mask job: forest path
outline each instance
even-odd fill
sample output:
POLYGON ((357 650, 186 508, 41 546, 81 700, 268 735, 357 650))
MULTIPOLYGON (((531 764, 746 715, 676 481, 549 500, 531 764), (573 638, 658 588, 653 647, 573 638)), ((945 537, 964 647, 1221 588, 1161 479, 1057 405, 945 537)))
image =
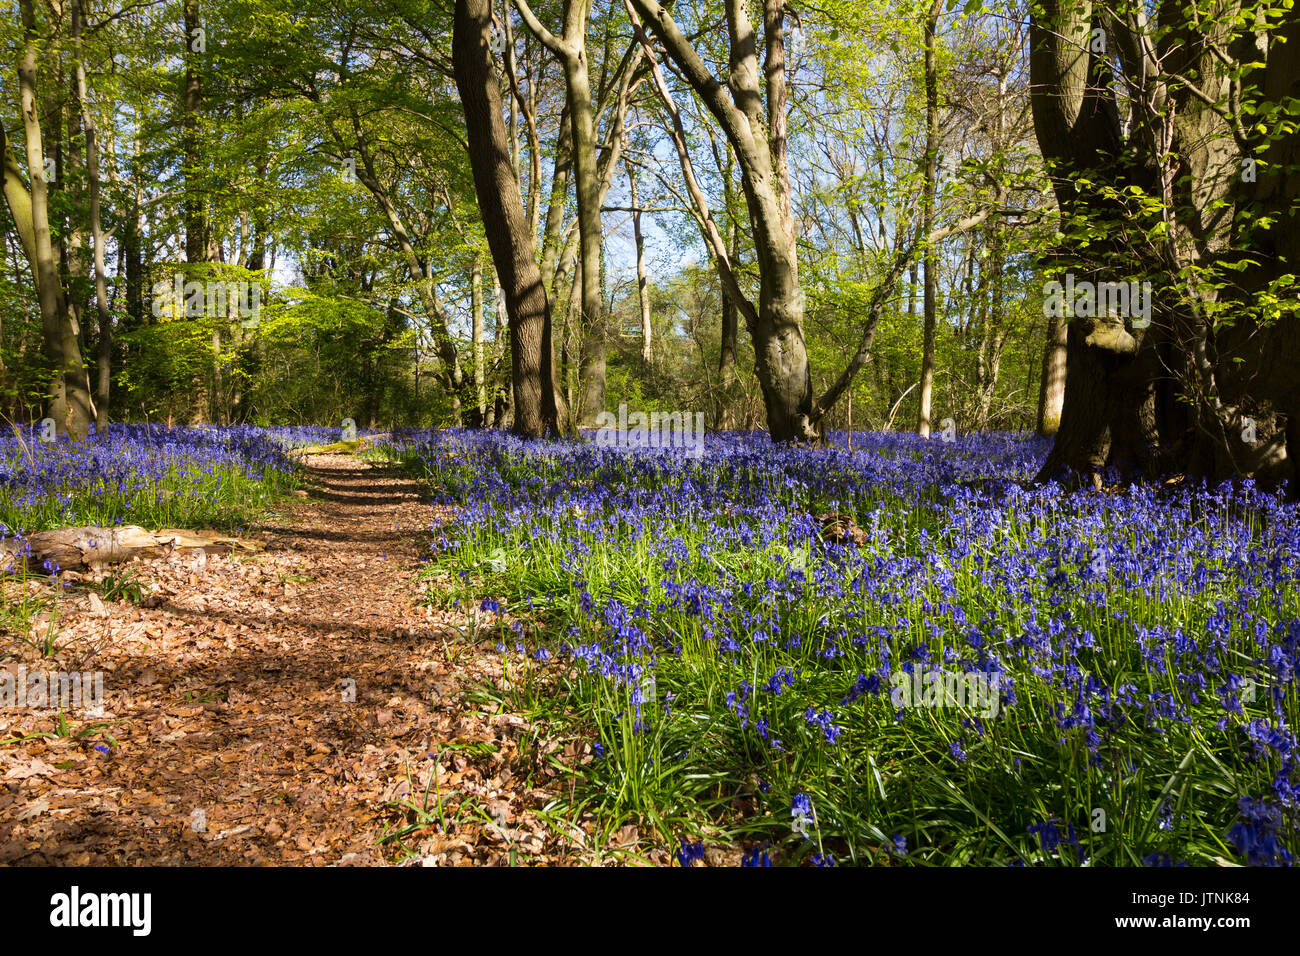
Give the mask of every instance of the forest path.
MULTIPOLYGON (((311 456, 306 461, 310 491, 243 535, 262 540, 265 549, 252 556, 179 555, 130 565, 148 594, 141 603, 104 602, 73 574, 58 611, 59 649, 51 659, 25 654, 27 670, 103 671, 105 717, 69 714, 73 735, 23 739, 0 746, 0 864, 207 864, 372 864, 417 859, 432 865, 555 862, 567 854, 534 814, 552 795, 524 784, 534 776, 517 755, 525 719, 498 709, 479 689, 500 684, 503 664, 488 634, 469 641, 470 617, 421 606, 424 587, 416 579, 438 512, 405 473, 346 456, 311 456), (440 793, 448 822, 380 845, 380 837, 416 819, 392 804, 410 798, 420 805, 434 773, 428 804, 440 793)), ((55 729, 54 710, 0 709, 0 741, 55 729)))

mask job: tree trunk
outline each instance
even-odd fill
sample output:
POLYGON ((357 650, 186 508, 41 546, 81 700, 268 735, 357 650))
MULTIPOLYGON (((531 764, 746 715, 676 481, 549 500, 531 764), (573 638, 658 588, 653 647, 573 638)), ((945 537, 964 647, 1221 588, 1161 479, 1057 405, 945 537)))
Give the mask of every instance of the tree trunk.
POLYGON ((95 393, 96 427, 101 430, 108 426, 111 383, 112 325, 108 304, 105 271, 105 246, 100 207, 100 177, 96 123, 90 105, 82 45, 83 0, 73 0, 71 7, 73 35, 77 56, 75 69, 78 98, 81 108, 86 147, 86 162, 95 294, 98 320, 97 373, 95 393))
POLYGON ((631 0, 640 17, 665 45, 666 51, 720 125, 738 159, 753 232, 760 279, 759 301, 750 320, 756 367, 773 441, 815 441, 821 436, 814 422, 811 372, 803 332, 804 299, 800 284, 793 220, 790 210, 788 159, 786 154, 785 115, 788 106, 785 87, 784 0, 765 0, 763 7, 763 70, 766 77, 767 109, 764 113, 756 33, 743 0, 726 0, 725 9, 730 45, 729 81, 725 86, 713 74, 658 0, 631 0))
POLYGON ((18 67, 20 97, 30 192, 23 186, 20 173, 1 128, 0 139, 4 164, 3 190, 22 245, 32 268, 41 315, 45 354, 52 371, 45 413, 55 420, 58 432, 80 439, 87 435, 92 417, 91 400, 80 348, 80 331, 69 310, 67 296, 60 281, 50 227, 47 183, 44 171, 45 156, 38 108, 36 75, 38 38, 33 0, 19 0, 25 37, 18 67))
POLYGON ((514 432, 527 438, 558 434, 560 417, 554 378, 550 304, 536 260, 534 242, 511 160, 489 36, 492 13, 490 0, 456 0, 453 35, 453 62, 457 85, 464 108, 471 165, 487 238, 506 302, 511 335, 514 432))
POLYGON ((1073 287, 1080 282, 1150 281, 1146 313, 1094 314, 1089 302, 1068 320, 1064 401, 1056 443, 1039 476, 1046 479, 1067 472, 1090 474, 1095 485, 1104 466, 1146 476, 1175 470, 1215 479, 1251 474, 1266 485, 1294 478, 1300 379, 1293 357, 1298 344, 1296 303, 1291 292, 1274 308, 1262 304, 1293 281, 1300 239, 1286 223, 1294 218, 1300 153, 1295 92, 1300 86, 1300 21, 1232 1, 1208 18, 1176 5, 1161 6, 1151 19, 1112 17, 1090 5, 1045 0, 1031 17, 1031 103, 1039 146, 1050 165, 1066 242, 1056 255, 1073 287), (1116 94, 1116 70, 1128 95, 1123 104, 1116 94))
POLYGON ((736 419, 733 406, 736 400, 737 382, 737 356, 740 308, 728 284, 728 279, 735 285, 733 266, 740 252, 740 225, 734 213, 734 189, 732 183, 732 165, 729 152, 724 178, 724 201, 730 225, 725 271, 720 261, 719 275, 721 280, 721 325, 719 371, 719 407, 716 421, 718 430, 727 430, 736 428, 736 419))
POLYGON ((481 427, 487 414, 485 383, 484 354, 484 319, 483 270, 480 255, 476 252, 472 261, 471 282, 472 343, 473 374, 478 412, 477 422, 481 427))
MULTIPOLYGON (((934 230, 936 196, 938 140, 938 81, 936 40, 937 24, 941 3, 936 0, 928 10, 924 24, 924 73, 926 108, 926 133, 922 209, 922 235, 928 235, 934 230)), ((932 409, 937 329, 937 286, 938 256, 933 244, 928 244, 924 253, 923 324, 923 342, 917 431, 920 437, 929 439, 932 427, 932 409)))
POLYGON ((642 341, 641 356, 643 364, 648 367, 652 360, 652 334, 651 313, 645 255, 645 247, 641 221, 642 211, 640 207, 635 167, 629 165, 627 169, 629 181, 633 228, 636 257, 638 299, 642 341))
POLYGON ((551 186, 544 226, 541 262, 541 270, 548 294, 553 300, 558 300, 558 291, 555 284, 563 250, 565 210, 569 183, 572 171, 572 145, 571 126, 566 105, 561 111, 559 132, 556 139, 551 186))
MULTIPOLYGON (((582 383, 582 397, 578 414, 579 424, 592 424, 605 406, 606 368, 608 347, 601 282, 601 268, 603 257, 603 234, 599 181, 596 165, 596 137, 585 44, 563 62, 573 142, 573 162, 580 241, 581 311, 582 346, 580 375, 582 383)), ((580 7, 587 0, 568 0, 580 7)), ((585 15, 582 33, 585 37, 585 15)))
POLYGON ((721 339, 719 369, 719 394, 718 409, 715 418, 717 430, 728 430, 735 427, 735 418, 732 406, 736 381, 736 356, 739 312, 736 306, 730 297, 723 293, 721 307, 721 339))
POLYGON ((1037 421, 1037 433, 1044 437, 1054 437, 1059 430, 1065 393, 1067 364, 1067 322, 1063 317, 1049 317, 1048 333, 1043 355, 1037 421))
POLYGON ((123 225, 122 246, 123 270, 125 274, 125 310, 128 327, 133 330, 144 325, 146 313, 145 302, 145 269, 141 219, 140 137, 138 133, 132 140, 132 160, 130 166, 130 178, 132 183, 129 208, 125 212, 123 225))
POLYGON ((183 0, 182 11, 185 32, 183 60, 185 66, 182 103, 184 196, 184 210, 186 261, 191 265, 208 261, 208 242, 204 191, 201 185, 203 164, 201 144, 202 74, 199 48, 205 44, 200 39, 199 0, 183 0))

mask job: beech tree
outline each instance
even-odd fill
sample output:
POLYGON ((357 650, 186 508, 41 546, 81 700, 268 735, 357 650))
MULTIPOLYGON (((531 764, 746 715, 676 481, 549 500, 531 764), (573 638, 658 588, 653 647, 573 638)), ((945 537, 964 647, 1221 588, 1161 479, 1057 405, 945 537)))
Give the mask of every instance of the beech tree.
MULTIPOLYGON (((764 0, 761 39, 743 0, 725 0, 729 58, 725 82, 715 75, 665 7, 655 0, 629 1, 724 133, 739 166, 759 275, 758 303, 749 303, 726 264, 729 260, 714 231, 712 250, 727 296, 740 307, 755 349, 755 368, 764 398, 769 434, 774 442, 812 442, 822 440, 822 419, 846 391, 870 356, 875 332, 890 306, 900 278, 923 249, 973 228, 1001 211, 1008 192, 1007 183, 995 182, 970 214, 945 226, 919 229, 910 235, 880 275, 858 329, 859 343, 846 365, 819 396, 815 394, 804 329, 805 296, 799 280, 798 237, 793 210, 789 149, 786 20, 790 12, 785 0, 764 0)), ((702 222, 708 219, 705 210, 696 210, 702 222)))
POLYGON ((3 192, 22 247, 33 273, 41 316, 45 359, 49 367, 49 386, 46 399, 46 414, 55 421, 59 433, 83 438, 95 416, 80 346, 80 331, 60 274, 51 229, 50 206, 38 79, 42 67, 49 67, 51 58, 38 52, 47 38, 43 35, 32 0, 20 0, 22 38, 17 69, 20 113, 23 127, 28 184, 22 182, 22 174, 0 124, 0 157, 3 161, 3 192))
POLYGON ((511 159, 491 41, 492 13, 490 0, 456 0, 453 35, 453 61, 456 80, 464 108, 470 160, 487 238, 505 298, 510 325, 515 433, 525 437, 541 437, 559 433, 558 393, 555 384, 550 301, 536 259, 533 234, 511 159))
MULTIPOLYGON (((938 100, 937 29, 943 0, 932 0, 925 14, 923 28, 925 107, 925 145, 921 226, 926 233, 934 230, 939 140, 938 100)), ((917 433, 927 439, 931 434, 934 369, 937 322, 938 257, 936 249, 928 247, 923 258, 923 347, 917 433)))
POLYGON ((720 83, 664 6, 655 0, 632 0, 633 6, 719 124, 736 156, 750 216, 760 274, 759 303, 752 312, 743 311, 754 343, 757 371, 764 397, 770 434, 774 441, 812 441, 818 437, 811 375, 803 328, 804 298, 799 282, 795 224, 792 213, 786 127, 788 103, 785 70, 785 0, 764 0, 761 42, 744 0, 725 0, 725 13, 730 50, 728 82, 720 83))
POLYGON ((1032 426, 1047 322, 1032 297, 1043 278, 1027 228, 1045 199, 1036 148, 1015 133, 1027 108, 1027 43, 995 36, 994 22, 1021 23, 1018 6, 971 14, 925 0, 826 0, 813 8, 784 1, 676 0, 669 18, 650 0, 495 0, 488 76, 497 104, 467 118, 453 61, 455 0, 166 0, 162 4, 33 3, 27 21, 0 25, 0 95, 9 103, 0 266, 0 413, 18 422, 41 418, 75 395, 104 424, 111 418, 198 422, 340 421, 493 427, 511 422, 511 342, 520 342, 521 383, 550 376, 554 407, 515 423, 525 433, 568 432, 566 409, 632 401, 659 408, 706 407, 715 428, 768 426, 777 441, 818 441, 826 429, 916 423, 923 365, 933 369, 933 420, 954 419, 959 430, 1032 426), (247 324, 216 305, 175 310, 175 275, 259 287, 262 314, 247 324), (923 81, 927 46, 937 47, 938 136, 927 137, 923 81), (27 152, 39 152, 50 256, 40 255, 40 189, 27 152), (933 279, 926 350, 920 293, 921 257, 933 279), (520 269, 512 278, 497 272, 502 247, 520 269), (35 109, 19 116, 25 75, 35 109), (500 109, 505 135, 480 123, 500 109), (530 290, 535 258, 545 301, 530 290), (505 171, 515 190, 494 196, 505 171), (605 243, 626 225, 629 241, 605 243), (12 69, 33 52, 32 71, 12 69))
POLYGON ((1297 202, 1300 182, 1300 25, 1290 1, 1196 0, 1152 8, 1131 0, 1040 0, 1033 10, 1031 33, 1032 108, 1037 136, 1062 216, 1054 266, 1079 294, 1067 319, 1067 370, 1059 434, 1040 477, 1074 473, 1098 483, 1108 464, 1134 474, 1186 473, 1215 479, 1249 474, 1271 483, 1296 478, 1294 460, 1300 452, 1300 370, 1294 362, 1297 345, 1295 270, 1300 254, 1297 202), (1095 302, 1102 284, 1150 283, 1150 316, 1095 302))
MULTIPOLYGON (((563 29, 557 36, 542 24, 525 0, 513 0, 528 29, 556 56, 562 66, 566 92, 567 136, 576 195, 577 219, 580 247, 581 307, 583 338, 581 368, 583 391, 577 412, 580 422, 590 424, 604 410, 607 354, 607 333, 603 322, 604 305, 601 279, 603 255, 603 232, 601 208, 609 180, 601 175, 597 157, 597 109, 590 80, 587 35, 593 0, 565 0, 562 13, 563 29)), ((621 69, 625 80, 636 70, 642 52, 634 43, 625 57, 621 69)), ((622 135, 611 138, 611 150, 621 149, 622 135)), ((622 111, 614 119, 621 126, 622 111)))

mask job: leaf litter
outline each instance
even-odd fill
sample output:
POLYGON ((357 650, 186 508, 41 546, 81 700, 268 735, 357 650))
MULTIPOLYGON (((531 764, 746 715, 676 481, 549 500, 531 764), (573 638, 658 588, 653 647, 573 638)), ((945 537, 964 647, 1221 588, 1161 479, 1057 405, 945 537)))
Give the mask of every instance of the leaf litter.
POLYGON ((550 865, 605 861, 624 843, 635 861, 636 834, 623 828, 604 847, 590 815, 564 820, 547 811, 565 791, 564 768, 590 759, 588 746, 555 739, 475 692, 505 680, 495 643, 463 609, 426 607, 417 577, 439 510, 424 502, 418 485, 404 474, 351 457, 315 454, 305 458, 313 489, 305 500, 292 500, 240 536, 261 543, 255 554, 180 553, 130 562, 131 596, 107 601, 103 570, 19 583, 54 610, 34 620, 33 631, 58 633, 54 643, 0 631, 0 669, 102 671, 102 715, 37 708, 0 707, 0 865, 550 865))

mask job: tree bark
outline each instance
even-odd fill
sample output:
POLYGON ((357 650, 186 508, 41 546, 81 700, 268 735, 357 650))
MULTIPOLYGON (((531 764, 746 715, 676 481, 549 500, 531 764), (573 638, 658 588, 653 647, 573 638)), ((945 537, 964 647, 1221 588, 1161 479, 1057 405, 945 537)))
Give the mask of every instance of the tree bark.
POLYGON ((771 438, 775 441, 815 441, 821 437, 814 418, 811 373, 803 331, 804 298, 800 285, 793 221, 790 211, 785 125, 784 0, 764 0, 763 9, 767 111, 765 115, 757 39, 743 0, 725 0, 730 53, 729 81, 725 87, 713 74, 658 0, 631 0, 646 26, 662 41, 669 56, 719 124, 737 157, 754 235, 760 280, 759 300, 750 329, 771 438))
POLYGON ((86 164, 96 307, 98 320, 97 373, 94 401, 96 413, 96 427, 101 430, 108 426, 111 385, 112 324, 108 306, 105 270, 105 242, 101 219, 100 190, 100 176, 96 122, 90 104, 82 44, 82 28, 84 20, 83 0, 72 0, 71 9, 73 36, 76 47, 75 76, 86 146, 86 164))
POLYGON ((642 210, 640 206, 635 168, 629 164, 627 170, 629 182, 634 240, 636 253, 637 284, 639 312, 642 339, 641 356, 643 364, 648 367, 652 360, 652 333, 651 312, 645 254, 645 245, 641 222, 642 210))
MULTIPOLYGON (((922 212, 922 232, 927 235, 934 230, 937 181, 938 127, 938 83, 936 37, 941 0, 936 0, 928 10, 923 24, 926 140, 924 162, 922 212)), ((937 329, 937 310, 938 256, 933 244, 926 245, 923 262, 924 277, 923 298, 923 341, 917 430, 920 437, 929 439, 932 427, 932 409, 937 329)))
POLYGON ((486 401, 484 355, 484 319, 483 270, 479 252, 475 252, 471 268, 471 294, 473 373, 478 413, 478 425, 482 425, 487 413, 486 401))
POLYGON ((68 298, 60 280, 50 225, 47 182, 44 171, 45 158, 37 95, 37 49, 39 41, 33 0, 19 0, 24 36, 17 69, 30 191, 25 186, 1 128, 0 141, 4 164, 3 190, 23 248, 32 268, 41 315, 45 355, 52 369, 45 414, 54 419, 59 432, 78 439, 86 437, 93 417, 92 404, 80 347, 80 331, 68 307, 68 298))
POLYGON ((457 85, 464 108, 471 165, 489 247, 506 302, 511 336, 514 432, 524 437, 535 438, 558 434, 561 415, 557 407, 549 300, 536 259, 533 237, 510 155, 494 61, 488 44, 492 13, 490 0, 456 0, 453 34, 453 61, 457 85))
POLYGON ((603 234, 600 179, 596 155, 596 127, 586 45, 586 32, 591 10, 591 0, 564 0, 562 36, 557 37, 543 27, 525 0, 516 0, 516 5, 529 28, 558 58, 564 75, 572 150, 572 165, 580 242, 579 271, 581 279, 581 317, 582 339, 580 366, 582 394, 577 411, 579 425, 590 425, 604 409, 608 340, 601 283, 603 252, 603 234))
POLYGON ((209 261, 206 210, 201 180, 203 175, 201 115, 202 107, 202 71, 198 53, 195 49, 197 31, 201 29, 198 0, 183 0, 182 12, 185 35, 183 61, 185 66, 183 79, 182 116, 184 159, 184 209, 186 260, 191 265, 209 261))
MULTIPOLYGON (((740 311, 737 304, 723 281, 722 296, 719 371, 719 387, 718 410, 715 418, 717 430, 728 430, 737 427, 733 407, 735 398, 737 377, 737 349, 740 311)), ((729 261, 734 262, 739 250, 739 223, 732 217, 730 232, 729 261)), ((729 181, 725 183, 728 209, 730 210, 731 186, 729 181)))
POLYGON ((1067 323, 1062 317, 1049 317, 1047 340, 1043 353, 1037 421, 1037 433, 1043 437, 1054 437, 1059 429, 1064 400, 1067 369, 1067 323))
POLYGON ((1294 217, 1300 141, 1294 120, 1300 65, 1293 53, 1300 27, 1293 16, 1232 2, 1207 19, 1178 6, 1160 6, 1153 19, 1097 5, 1046 0, 1031 20, 1031 101, 1039 146, 1049 163, 1066 239, 1054 257, 1076 281, 1148 280, 1152 285, 1149 317, 1080 314, 1068 321, 1065 393, 1059 434, 1039 477, 1086 474, 1096 486, 1108 465, 1135 476, 1179 471, 1215 479, 1251 474, 1267 485, 1295 478, 1296 413, 1300 411, 1300 375, 1291 359, 1298 344, 1294 298, 1269 313, 1259 302, 1293 281, 1297 230, 1277 225, 1294 217), (1116 86, 1125 90, 1129 116, 1122 123, 1116 86), (1245 174, 1258 161, 1261 175, 1245 174))

